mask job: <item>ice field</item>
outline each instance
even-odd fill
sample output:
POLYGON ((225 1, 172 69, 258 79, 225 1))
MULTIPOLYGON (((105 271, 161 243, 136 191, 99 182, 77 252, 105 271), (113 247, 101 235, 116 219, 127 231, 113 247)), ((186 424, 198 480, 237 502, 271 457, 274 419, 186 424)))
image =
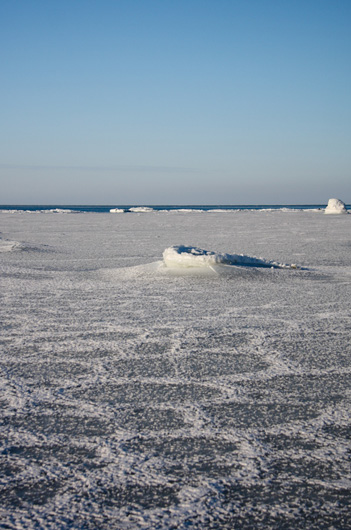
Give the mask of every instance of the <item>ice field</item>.
POLYGON ((0 213, 0 402, 1 406, 0 447, 0 527, 10 529, 163 529, 351 529, 351 215, 324 215, 322 211, 134 212, 125 214, 67 213, 0 213), (209 250, 204 256, 230 255, 259 258, 263 263, 294 264, 298 268, 262 266, 257 262, 200 263, 200 267, 168 267, 163 261, 164 250, 177 247, 209 250))

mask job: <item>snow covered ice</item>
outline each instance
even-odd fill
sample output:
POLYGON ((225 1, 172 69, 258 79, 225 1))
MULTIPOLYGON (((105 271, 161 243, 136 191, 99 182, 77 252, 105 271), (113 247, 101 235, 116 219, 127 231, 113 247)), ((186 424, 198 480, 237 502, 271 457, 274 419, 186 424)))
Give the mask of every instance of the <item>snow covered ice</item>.
POLYGON ((8 249, 0 254, 1 335, 0 340, 1 393, 0 460, 0 517, 4 528, 143 529, 245 529, 350 528, 351 344, 351 314, 350 215, 331 217, 319 212, 259 211, 162 213, 154 211, 147 215, 69 214, 34 215, 27 213, 0 214, 1 243, 8 249), (182 244, 191 254, 210 258, 223 255, 262 256, 265 263, 298 264, 298 269, 252 266, 219 266, 231 272, 211 275, 190 273, 187 266, 175 273, 163 263, 163 251, 182 244))

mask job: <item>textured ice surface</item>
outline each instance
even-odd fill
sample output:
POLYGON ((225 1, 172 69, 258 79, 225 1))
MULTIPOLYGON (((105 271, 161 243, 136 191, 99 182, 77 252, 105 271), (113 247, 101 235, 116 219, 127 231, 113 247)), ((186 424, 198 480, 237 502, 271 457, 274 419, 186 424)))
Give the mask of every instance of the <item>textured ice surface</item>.
POLYGON ((0 438, 0 517, 4 528, 147 529, 245 529, 350 528, 351 370, 351 316, 350 215, 332 217, 301 212, 241 212, 239 216, 213 212, 176 215, 121 215, 100 214, 62 215, 0 214, 1 238, 18 243, 22 250, 0 253, 0 393, 1 415, 0 438), (261 255, 285 263, 299 263, 303 270, 237 267, 229 274, 210 275, 192 274, 173 275, 158 263, 163 251, 175 241, 185 241, 189 247, 216 249, 222 254, 235 247, 248 256, 261 255))
POLYGON ((341 214, 348 213, 345 204, 341 200, 334 198, 330 199, 329 199, 327 207, 325 209, 325 214, 341 214))

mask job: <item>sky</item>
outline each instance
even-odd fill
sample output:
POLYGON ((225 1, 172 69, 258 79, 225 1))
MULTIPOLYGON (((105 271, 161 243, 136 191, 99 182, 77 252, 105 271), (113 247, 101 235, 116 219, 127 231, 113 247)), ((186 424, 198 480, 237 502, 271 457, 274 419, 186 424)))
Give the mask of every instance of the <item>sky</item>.
POLYGON ((324 204, 333 196, 351 204, 351 0, 31 0, 0 0, 0 204, 299 204, 324 204))

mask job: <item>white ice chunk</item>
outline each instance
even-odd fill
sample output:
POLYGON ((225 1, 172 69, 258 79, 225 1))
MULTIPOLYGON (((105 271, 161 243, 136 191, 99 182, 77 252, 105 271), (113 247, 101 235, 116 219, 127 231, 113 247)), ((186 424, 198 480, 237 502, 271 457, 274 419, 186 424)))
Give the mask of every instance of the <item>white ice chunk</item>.
POLYGON ((325 210, 325 214, 341 214, 348 213, 345 204, 340 200, 335 198, 331 198, 330 200, 329 198, 328 204, 325 210))
POLYGON ((143 206, 141 207, 132 207, 129 209, 131 212, 142 213, 154 212, 153 208, 149 207, 145 207, 143 206))
POLYGON ((52 214, 50 213, 58 214, 62 214, 81 213, 78 211, 73 210, 69 209, 56 208, 52 209, 44 210, 26 211, 26 213, 37 213, 52 214))
POLYGON ((284 264, 273 261, 268 261, 262 258, 251 257, 243 254, 224 254, 189 246, 180 245, 167 248, 163 253, 164 264, 170 268, 208 267, 220 265, 227 266, 241 266, 262 267, 285 268, 297 268, 297 266, 284 264))
POLYGON ((112 208, 111 210, 110 208, 110 213, 124 213, 125 211, 124 209, 118 208, 112 208))

